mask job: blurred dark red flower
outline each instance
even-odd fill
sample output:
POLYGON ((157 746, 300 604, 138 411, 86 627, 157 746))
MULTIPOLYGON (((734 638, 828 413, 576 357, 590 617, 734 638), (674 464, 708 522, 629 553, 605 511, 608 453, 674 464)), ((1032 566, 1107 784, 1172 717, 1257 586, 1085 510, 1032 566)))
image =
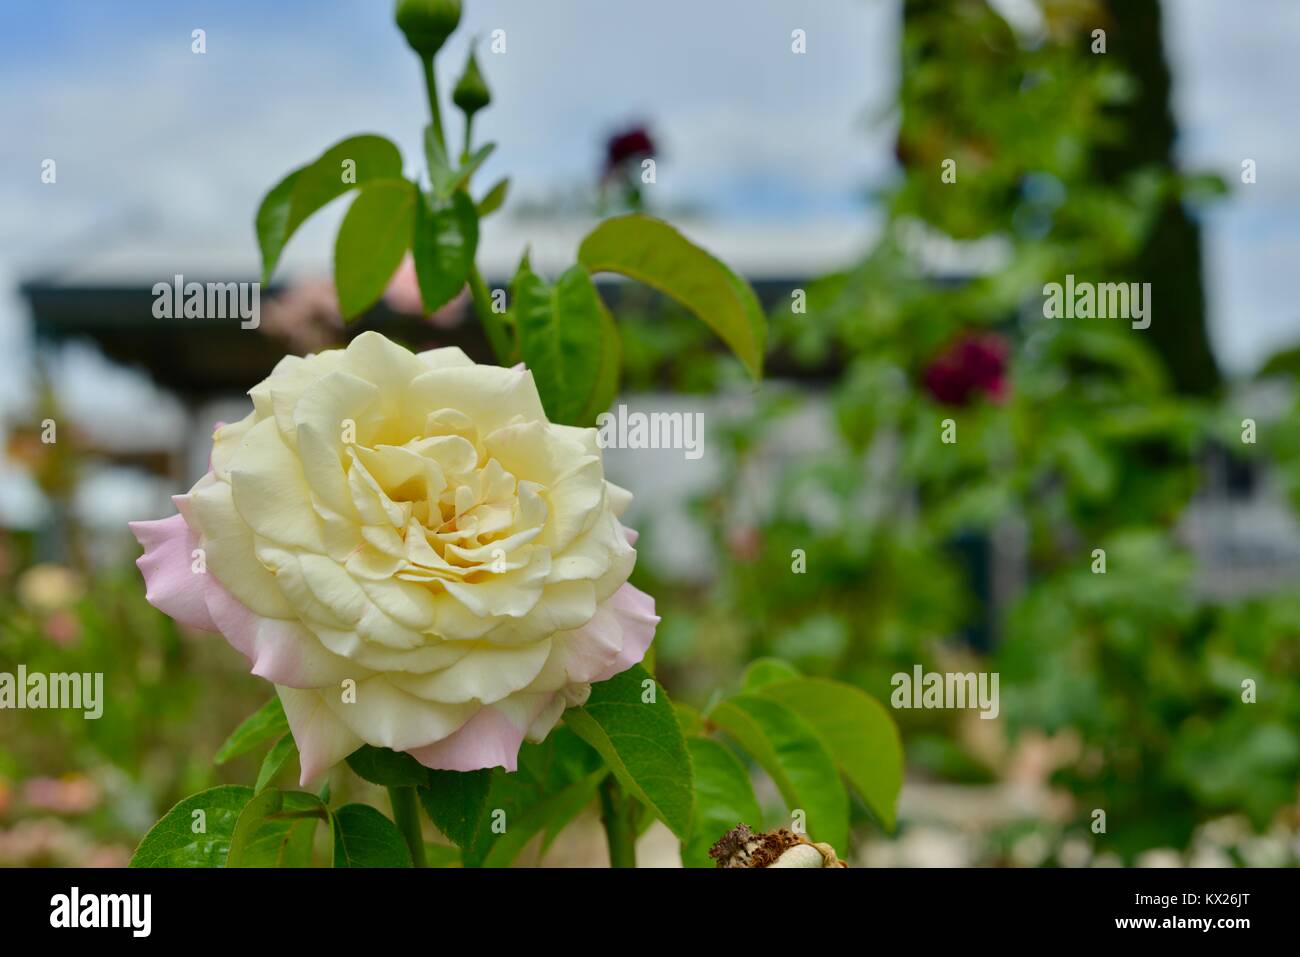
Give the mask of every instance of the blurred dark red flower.
POLYGON ((1006 372, 1009 343, 1002 337, 993 333, 968 333, 939 354, 924 371, 923 380, 926 388, 936 400, 948 405, 964 406, 979 394, 998 402, 1005 397, 1007 387, 1006 372))
POLYGON ((634 126, 612 135, 607 142, 607 152, 605 168, 605 175, 608 176, 615 172, 626 162, 633 159, 653 157, 656 152, 654 143, 644 126, 634 126))

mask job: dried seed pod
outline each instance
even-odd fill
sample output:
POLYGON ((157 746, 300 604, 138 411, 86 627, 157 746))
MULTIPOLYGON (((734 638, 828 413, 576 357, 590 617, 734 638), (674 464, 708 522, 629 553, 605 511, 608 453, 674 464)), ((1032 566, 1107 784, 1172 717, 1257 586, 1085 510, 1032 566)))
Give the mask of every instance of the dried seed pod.
POLYGON ((846 863, 838 859, 833 848, 829 844, 813 842, 784 828, 756 835, 751 828, 742 823, 723 836, 709 851, 709 855, 716 860, 718 868, 819 867, 847 867, 846 863))

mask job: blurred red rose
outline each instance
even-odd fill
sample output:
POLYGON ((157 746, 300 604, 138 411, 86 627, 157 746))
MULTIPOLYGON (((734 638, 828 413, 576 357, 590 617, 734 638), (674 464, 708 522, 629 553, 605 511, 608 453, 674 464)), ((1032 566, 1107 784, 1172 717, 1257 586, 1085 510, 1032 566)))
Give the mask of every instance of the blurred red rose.
POLYGON ((924 372, 923 379, 926 388, 936 400, 948 405, 964 406, 979 394, 996 402, 1005 398, 1007 387, 1006 373, 1009 345, 1003 337, 993 333, 975 333, 965 335, 933 359, 924 372))
POLYGON ((655 156, 656 150, 654 143, 644 126, 634 126, 613 135, 607 142, 605 173, 607 178, 613 175, 629 160, 651 157, 655 156))

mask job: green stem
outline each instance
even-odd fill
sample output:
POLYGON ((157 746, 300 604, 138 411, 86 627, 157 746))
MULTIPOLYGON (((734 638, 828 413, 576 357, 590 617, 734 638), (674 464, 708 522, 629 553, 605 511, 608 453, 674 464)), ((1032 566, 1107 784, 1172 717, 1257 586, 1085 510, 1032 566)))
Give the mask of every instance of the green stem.
POLYGON ((472 141, 473 113, 465 113, 465 127, 463 147, 460 161, 462 165, 468 162, 471 155, 472 141))
POLYGON ((446 142, 443 130, 436 78, 434 70, 434 58, 431 56, 421 57, 424 70, 426 89, 434 134, 445 155, 447 155, 446 142))
MULTIPOLYGON (((470 268, 469 283, 473 304, 498 361, 503 364, 512 364, 513 340, 500 316, 493 311, 490 293, 476 264, 470 268)), ((432 57, 422 57, 427 95, 434 135, 447 156, 446 141, 443 131, 437 86, 432 57)), ((465 136, 465 152, 468 156, 471 139, 471 118, 467 117, 465 136)))
POLYGON ((611 868, 636 868, 635 832, 632 826, 628 805, 616 780, 612 774, 606 777, 600 787, 602 820, 606 832, 611 868))
POLYGON ((514 361, 514 351, 513 340, 500 314, 493 311, 490 292, 476 264, 471 267, 468 280, 474 307, 499 363, 503 365, 511 365, 514 361))
POLYGON ((415 867, 424 868, 428 866, 424 846, 416 789, 411 786, 396 786, 387 788, 390 798, 395 822, 410 850, 415 867))

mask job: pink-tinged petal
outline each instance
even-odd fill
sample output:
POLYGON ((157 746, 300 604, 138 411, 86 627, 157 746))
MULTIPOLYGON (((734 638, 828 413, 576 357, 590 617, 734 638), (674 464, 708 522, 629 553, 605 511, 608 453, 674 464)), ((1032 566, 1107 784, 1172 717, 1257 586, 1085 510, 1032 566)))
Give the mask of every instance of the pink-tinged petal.
POLYGON ((458 730, 440 741, 406 751, 422 764, 433 769, 457 771, 470 771, 500 766, 513 773, 517 768, 518 752, 526 731, 516 726, 503 714, 494 707, 484 707, 458 730))
POLYGON ((563 642, 563 667, 570 683, 588 683, 601 680, 616 672, 611 670, 619 658, 623 645, 623 627, 619 617, 610 606, 608 600, 597 607, 595 615, 583 626, 556 639, 563 642))
POLYGON ((561 636, 564 669, 571 684, 586 684, 605 680, 641 661, 653 639, 659 618, 654 612, 654 598, 625 583, 612 595, 598 606, 595 614, 585 625, 561 636))
POLYGON ((639 538, 639 531, 628 527, 624 527, 624 532, 629 545, 635 546, 636 543, 639 538))
POLYGON ((328 651, 300 622, 264 617, 247 608, 213 577, 206 592, 207 608, 216 628, 235 649, 241 652, 251 663, 251 673, 279 685, 297 689, 309 689, 336 685, 347 677, 360 680, 368 675, 365 670, 328 651))
POLYGON ((653 640, 660 617, 656 615, 654 598, 629 584, 625 584, 602 604, 618 617, 622 630, 622 648, 610 669, 593 680, 605 680, 641 662, 653 640))
POLYGON ((349 755, 364 743, 351 729, 331 712, 318 692, 277 686, 277 690, 299 753, 301 771, 300 786, 307 787, 311 781, 349 755))
POLYGON ((146 552, 136 562, 146 581, 146 599, 155 607, 184 625, 207 631, 219 630, 209 614, 204 596, 209 577, 207 573, 192 571, 192 552, 199 547, 199 540, 180 513, 163 520, 131 522, 128 526, 146 552))
POLYGON ((552 699, 531 722, 526 735, 527 740, 540 744, 557 724, 567 707, 577 707, 585 704, 590 694, 590 684, 589 685, 572 686, 563 693, 554 695, 552 699))

